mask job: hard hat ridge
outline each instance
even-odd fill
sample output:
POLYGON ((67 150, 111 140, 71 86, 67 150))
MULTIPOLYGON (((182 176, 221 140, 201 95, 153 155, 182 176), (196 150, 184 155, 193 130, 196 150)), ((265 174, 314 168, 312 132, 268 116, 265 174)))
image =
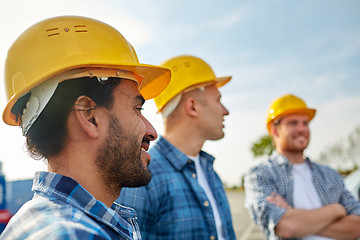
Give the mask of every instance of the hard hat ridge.
POLYGON ((309 116, 309 119, 312 120, 316 112, 316 110, 314 109, 308 108, 305 102, 300 98, 292 94, 286 94, 274 100, 269 106, 267 112, 267 118, 266 123, 268 131, 270 132, 270 129, 271 123, 283 116, 288 114, 295 113, 303 113, 309 116))
POLYGON ((165 106, 169 101, 182 92, 187 89, 194 86, 203 86, 207 84, 213 83, 220 87, 224 85, 230 81, 232 77, 231 76, 221 77, 216 77, 214 72, 210 65, 203 60, 197 57, 190 55, 180 55, 167 60, 160 64, 162 66, 171 69, 172 75, 170 84, 167 87, 161 94, 154 98, 154 100, 159 112, 162 112, 165 106))

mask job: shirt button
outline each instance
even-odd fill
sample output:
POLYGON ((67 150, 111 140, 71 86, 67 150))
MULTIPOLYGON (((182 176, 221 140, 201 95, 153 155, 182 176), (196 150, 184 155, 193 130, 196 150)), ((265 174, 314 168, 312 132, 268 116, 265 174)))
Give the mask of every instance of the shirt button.
POLYGON ((209 202, 208 201, 204 201, 204 203, 203 203, 205 207, 208 207, 209 206, 209 202))
POLYGON ((196 177, 196 174, 194 173, 193 172, 192 176, 195 180, 196 177))
POLYGON ((213 236, 210 236, 210 240, 215 240, 215 236, 211 235, 213 236))

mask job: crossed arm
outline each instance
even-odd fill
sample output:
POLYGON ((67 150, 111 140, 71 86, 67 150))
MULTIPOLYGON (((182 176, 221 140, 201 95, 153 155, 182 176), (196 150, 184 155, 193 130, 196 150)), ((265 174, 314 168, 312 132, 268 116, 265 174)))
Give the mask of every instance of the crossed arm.
POLYGON ((355 239, 360 238, 360 216, 351 215, 347 216, 346 209, 342 205, 337 203, 324 206, 320 208, 309 210, 292 208, 279 194, 273 194, 266 199, 271 203, 281 208, 287 209, 286 212, 278 223, 275 228, 275 232, 278 236, 286 238, 294 237, 298 237, 310 235, 318 235, 331 238, 340 239, 355 239))

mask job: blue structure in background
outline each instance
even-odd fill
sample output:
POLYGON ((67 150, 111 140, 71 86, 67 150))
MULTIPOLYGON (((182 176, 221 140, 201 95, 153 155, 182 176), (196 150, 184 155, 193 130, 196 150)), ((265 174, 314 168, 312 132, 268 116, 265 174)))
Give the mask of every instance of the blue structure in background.
POLYGON ((6 198, 5 200, 6 192, 6 187, 5 178, 2 174, 0 177, 0 232, 2 232, 4 230, 9 219, 8 220, 8 215, 6 211, 6 198))
POLYGON ((6 181, 5 177, 2 172, 2 162, 0 162, 0 234, 2 233, 11 217, 17 212, 22 205, 33 197, 33 193, 31 190, 33 179, 22 180, 7 182, 6 181))
POLYGON ((16 213, 23 204, 31 199, 32 199, 34 193, 31 190, 33 182, 33 179, 27 179, 25 180, 20 180, 8 182, 6 183, 7 191, 6 200, 7 204, 7 208, 12 216, 16 213))
POLYGON ((7 210, 6 189, 6 184, 5 177, 2 172, 2 164, 0 161, 0 233, 4 230, 8 221, 10 220, 11 216, 8 209, 7 210))
MULTIPOLYGON (((0 235, 5 228, 7 223, 14 214, 19 210, 22 205, 33 197, 33 193, 31 189, 33 181, 32 179, 20 180, 8 182, 5 181, 5 178, 2 174, 0 177, 0 189, 1 191, 0 196, 1 200, 0 209, 0 235)), ((0 164, 1 166, 1 161, 0 164)))
POLYGON ((0 208, 1 210, 6 209, 6 187, 5 176, 1 174, 0 177, 0 208))

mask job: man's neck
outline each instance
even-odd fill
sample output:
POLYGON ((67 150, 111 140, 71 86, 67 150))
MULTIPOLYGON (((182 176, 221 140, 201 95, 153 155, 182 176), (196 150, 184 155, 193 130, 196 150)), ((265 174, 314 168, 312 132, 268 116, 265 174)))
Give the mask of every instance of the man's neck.
POLYGON ((179 134, 172 132, 165 132, 162 136, 174 146, 186 155, 190 156, 194 156, 198 155, 202 148, 205 141, 190 135, 191 136, 184 136, 184 134, 179 134))
POLYGON ((280 154, 285 156, 290 162, 294 164, 303 163, 304 161, 304 159, 303 152, 294 152, 290 151, 282 150, 277 149, 277 152, 280 154))
MULTIPOLYGON (((108 191, 104 184, 103 179, 99 174, 94 165, 94 161, 90 161, 90 157, 82 159, 80 155, 75 156, 70 153, 68 157, 60 156, 49 158, 48 163, 48 171, 57 173, 58 174, 69 177, 73 179, 89 192, 94 198, 102 202, 109 207, 111 206, 116 199, 116 197, 108 191), (62 163, 60 164, 54 164, 56 163, 62 163)), ((119 191, 120 194, 120 188, 119 191)))

